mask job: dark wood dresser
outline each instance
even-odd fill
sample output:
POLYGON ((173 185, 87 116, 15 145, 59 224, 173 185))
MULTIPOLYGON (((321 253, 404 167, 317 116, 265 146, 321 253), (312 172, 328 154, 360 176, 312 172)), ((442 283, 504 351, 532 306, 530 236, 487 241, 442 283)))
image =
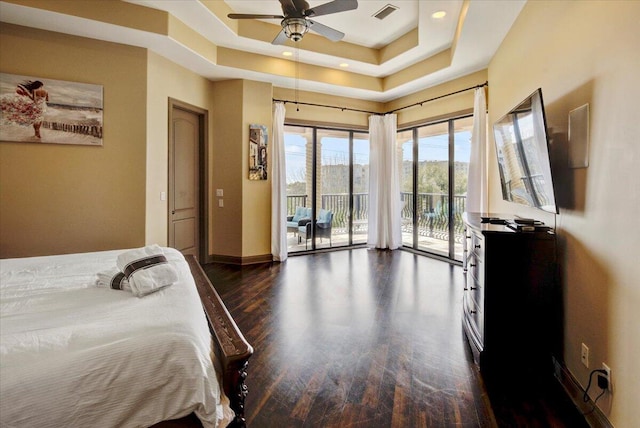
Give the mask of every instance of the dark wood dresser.
MULTIPOLYGON (((502 224, 482 223, 480 214, 465 212, 465 241, 463 265, 466 277, 463 299, 463 327, 476 361, 483 374, 507 380, 514 377, 537 376, 542 373, 553 373, 552 356, 558 356, 562 337, 561 298, 556 279, 556 235, 551 231, 517 232, 502 224)), ((499 215, 486 216, 505 218, 499 215)))

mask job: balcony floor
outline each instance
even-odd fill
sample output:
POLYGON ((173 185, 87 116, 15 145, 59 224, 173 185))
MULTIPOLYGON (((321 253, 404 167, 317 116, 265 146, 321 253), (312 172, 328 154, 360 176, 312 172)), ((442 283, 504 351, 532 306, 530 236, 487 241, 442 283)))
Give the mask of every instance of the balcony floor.
MULTIPOLYGON (((449 244, 445 233, 434 237, 418 235, 418 249, 424 251, 446 257, 448 257, 448 252, 449 244)), ((327 238, 319 239, 316 245, 316 249, 325 249, 349 246, 349 233, 337 231, 332 235, 331 244, 327 238)), ((291 232, 287 234, 288 253, 308 251, 312 249, 311 240, 306 243, 304 241, 298 242, 298 237, 291 232)), ((366 244, 367 236, 366 230, 354 234, 353 245, 366 244)), ((402 232, 402 244, 409 246, 412 241, 412 233, 408 232, 402 232)), ((455 256, 455 260, 462 260, 462 244, 456 243, 455 256)))

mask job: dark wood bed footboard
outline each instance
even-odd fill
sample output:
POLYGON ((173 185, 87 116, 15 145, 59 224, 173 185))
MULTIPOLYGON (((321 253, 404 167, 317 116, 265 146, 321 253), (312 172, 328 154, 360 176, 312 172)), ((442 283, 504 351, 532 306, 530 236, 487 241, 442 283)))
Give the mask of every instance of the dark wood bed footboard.
POLYGON ((253 353, 253 348, 246 340, 235 323, 217 292, 202 269, 195 257, 187 254, 185 257, 189 265, 198 290, 214 341, 214 351, 218 360, 222 366, 222 377, 223 389, 230 401, 230 407, 235 413, 235 417, 228 427, 246 427, 244 411, 245 398, 247 394, 247 388, 244 382, 247 375, 248 360, 253 353))

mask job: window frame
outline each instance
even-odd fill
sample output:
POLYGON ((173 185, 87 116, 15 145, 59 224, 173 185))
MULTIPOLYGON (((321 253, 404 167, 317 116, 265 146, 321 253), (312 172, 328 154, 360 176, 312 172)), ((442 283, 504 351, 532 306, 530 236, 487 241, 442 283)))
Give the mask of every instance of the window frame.
POLYGON ((358 134, 367 136, 367 141, 370 141, 368 129, 356 126, 322 125, 298 121, 285 121, 285 128, 290 127, 306 128, 311 130, 312 140, 312 174, 313 180, 311 187, 313 195, 308 195, 311 199, 312 217, 316 219, 319 208, 316 202, 318 162, 318 135, 319 131, 327 131, 344 132, 348 133, 348 146, 349 156, 348 179, 348 218, 347 229, 348 239, 346 245, 332 246, 328 248, 317 248, 317 243, 314 234, 314 228, 312 228, 311 245, 309 249, 304 249, 293 251, 289 248, 288 250, 290 254, 305 254, 320 251, 332 251, 360 247, 366 245, 366 241, 354 243, 353 235, 354 235, 353 225, 354 193, 353 195, 354 183, 354 135, 358 134))
POLYGON ((457 260, 455 252, 455 233, 454 210, 455 184, 455 122, 459 120, 473 118, 473 112, 461 112, 461 113, 440 117, 436 119, 408 124, 397 128, 397 134, 404 132, 412 132, 413 153, 412 166, 413 195, 412 202, 412 228, 413 242, 411 246, 402 244, 401 248, 407 250, 418 253, 441 258, 450 262, 460 264, 463 260, 457 260), (419 129, 444 123, 448 123, 448 169, 447 173, 448 177, 447 201, 448 241, 448 254, 444 255, 440 253, 432 252, 418 247, 418 200, 417 196, 418 180, 418 169, 419 129))

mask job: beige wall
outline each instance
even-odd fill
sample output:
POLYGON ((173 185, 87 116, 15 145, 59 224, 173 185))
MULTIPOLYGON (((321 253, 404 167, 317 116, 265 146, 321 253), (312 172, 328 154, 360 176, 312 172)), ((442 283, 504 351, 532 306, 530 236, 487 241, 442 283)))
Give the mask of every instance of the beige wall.
MULTIPOLYGON (((270 209, 271 177, 263 181, 249 181, 249 125, 254 124, 267 125, 269 140, 268 144, 272 144, 272 124, 272 84, 240 80, 213 82, 212 87, 213 108, 212 113, 212 180, 214 186, 211 191, 212 197, 212 228, 211 255, 229 257, 234 261, 245 261, 251 258, 270 255, 270 227, 271 214, 270 209), (224 194, 223 198, 215 197, 215 189, 222 189, 224 194), (223 207, 218 206, 219 199, 223 199, 223 207)), ((270 174, 272 149, 268 150, 268 170, 270 174)))
MULTIPOLYGON (((168 111, 170 98, 183 102, 201 109, 210 111, 212 107, 212 96, 211 92, 212 82, 150 51, 148 57, 147 102, 147 145, 146 162, 147 166, 146 189, 146 215, 145 240, 147 244, 153 244, 166 245, 168 238, 168 200, 161 201, 161 192, 168 192, 168 111)), ((207 144, 211 145, 211 133, 209 133, 207 144)), ((208 212, 212 210, 210 198, 208 212)), ((209 158, 209 167, 212 159, 209 158)))
MULTIPOLYGON (((286 116, 286 122, 291 123, 297 122, 306 124, 327 125, 333 126, 340 125, 353 126, 361 128, 368 128, 368 120, 369 114, 347 110, 343 111, 336 109, 306 105, 298 105, 288 102, 285 104, 286 116)), ((337 97, 332 95, 312 92, 300 91, 296 94, 295 90, 275 87, 273 90, 273 98, 280 100, 293 101, 297 101, 312 104, 328 105, 366 111, 382 112, 382 104, 375 102, 367 101, 344 97, 337 97)))
MULTIPOLYGON (((640 60, 640 1, 536 1, 528 2, 489 66, 490 95, 489 106, 491 124, 538 87, 542 88, 549 126, 553 134, 552 152, 560 213, 556 218, 536 210, 525 210, 501 200, 493 146, 490 158, 490 207, 493 212, 512 212, 541 219, 558 227, 562 284, 564 296, 564 357, 566 366, 583 387, 587 386, 589 370, 600 368, 603 361, 612 368, 613 396, 606 395, 597 403, 613 424, 620 427, 634 426, 640 418, 640 367, 637 363, 640 347, 640 268, 637 249, 640 233, 635 223, 640 205, 639 173, 638 112, 640 60), (586 103, 590 105, 590 163, 587 169, 568 169, 566 161, 568 112, 586 103), (585 368, 580 362, 581 342, 590 348, 590 368, 585 368)), ((591 387, 594 396, 600 389, 591 387)))
POLYGON ((242 179, 242 210, 243 214, 242 253, 243 257, 261 256, 271 254, 271 168, 273 135, 272 128, 272 84, 244 80, 243 91, 243 120, 242 128, 243 136, 240 143, 242 147, 242 158, 241 162, 243 174, 242 179), (268 180, 248 180, 249 168, 249 126, 252 124, 266 125, 268 132, 268 162, 267 166, 268 180))
POLYGON ((212 82, 154 53, 142 49, 10 25, 2 23, 0 68, 3 72, 104 85, 104 147, 94 147, 2 142, 0 148, 0 257, 28 256, 133 247, 154 243, 167 245, 167 201, 161 201, 161 192, 168 192, 168 110, 169 98, 209 111, 208 138, 209 254, 240 258, 270 254, 270 181, 253 182, 248 180, 248 126, 252 123, 267 124, 271 136, 271 84, 244 81, 212 82), (224 189, 224 208, 219 208, 215 192, 217 188, 224 189))
MULTIPOLYGON (((444 117, 449 117, 458 113, 472 113, 474 104, 474 90, 469 90, 454 95, 448 96, 425 103, 421 106, 415 106, 397 111, 399 129, 403 126, 423 121, 427 119, 434 119, 444 117)), ((384 111, 390 111, 418 103, 475 86, 484 84, 487 80, 487 70, 485 69, 415 93, 389 102, 384 105, 384 111)))
POLYGON ((212 180, 214 187, 210 190, 214 196, 216 189, 222 189, 224 193, 224 207, 219 207, 217 201, 221 198, 214 197, 212 210, 210 214, 212 223, 210 247, 211 254, 234 257, 242 257, 242 237, 243 181, 245 177, 245 166, 243 160, 244 137, 243 120, 244 83, 241 79, 232 81, 214 82, 212 90, 213 103, 211 132, 212 138, 212 180))
POLYGON ((104 147, 30 143, 0 142, 0 257, 14 257, 91 251, 144 245, 146 149, 146 51, 142 49, 15 26, 3 23, 0 28, 0 72, 103 85, 104 92, 104 147))
MULTIPOLYGON (((291 101, 297 100, 305 103, 327 105, 365 111, 363 112, 326 108, 292 103, 286 103, 286 121, 290 123, 298 123, 337 126, 341 125, 359 128, 368 129, 369 112, 376 112, 381 113, 401 108, 467 88, 483 84, 487 81, 488 73, 485 69, 421 91, 384 103, 375 102, 311 92, 299 91, 297 98, 294 90, 281 88, 273 88, 273 97, 277 99, 291 101)), ((451 96, 425 103, 421 106, 415 106, 397 111, 398 127, 445 117, 449 117, 453 114, 472 112, 474 101, 474 92, 470 90, 451 96)))

